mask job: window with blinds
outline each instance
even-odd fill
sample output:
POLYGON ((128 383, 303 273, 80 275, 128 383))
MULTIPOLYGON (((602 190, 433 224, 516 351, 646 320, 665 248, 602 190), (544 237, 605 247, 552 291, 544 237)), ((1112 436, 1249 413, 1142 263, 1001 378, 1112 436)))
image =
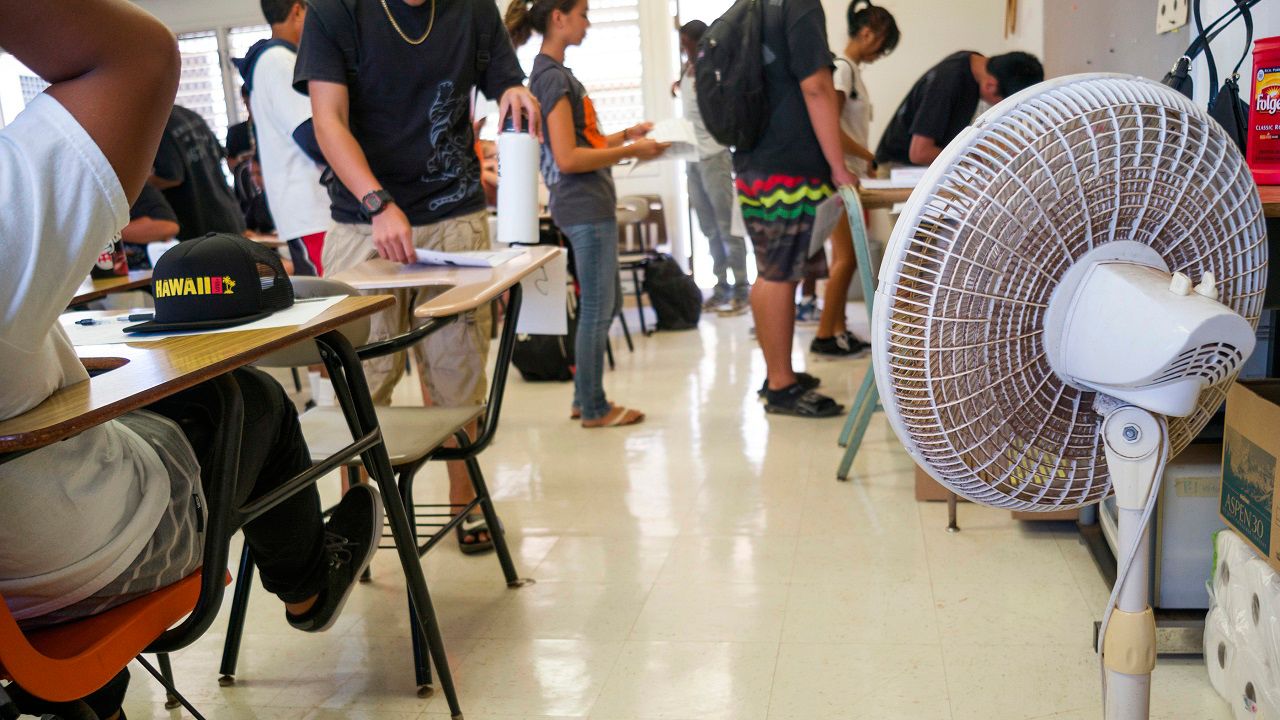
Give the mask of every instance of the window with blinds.
POLYGON ((181 74, 175 103, 194 111, 203 117, 218 138, 225 138, 228 121, 228 108, 218 34, 215 30, 178 35, 178 41, 181 58, 181 74))

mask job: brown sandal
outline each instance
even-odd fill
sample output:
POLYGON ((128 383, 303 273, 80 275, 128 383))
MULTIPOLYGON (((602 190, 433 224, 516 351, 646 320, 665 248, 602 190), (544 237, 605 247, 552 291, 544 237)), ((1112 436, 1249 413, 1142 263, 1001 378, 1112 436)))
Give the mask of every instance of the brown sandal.
POLYGON ((603 417, 593 420, 586 420, 582 421, 582 427, 588 429, 629 426, 642 422, 645 418, 644 413, 638 410, 626 408, 618 405, 613 405, 608 413, 603 417))
POLYGON ((577 420, 581 419, 581 408, 575 405, 571 407, 571 412, 570 416, 569 416, 571 420, 577 420))

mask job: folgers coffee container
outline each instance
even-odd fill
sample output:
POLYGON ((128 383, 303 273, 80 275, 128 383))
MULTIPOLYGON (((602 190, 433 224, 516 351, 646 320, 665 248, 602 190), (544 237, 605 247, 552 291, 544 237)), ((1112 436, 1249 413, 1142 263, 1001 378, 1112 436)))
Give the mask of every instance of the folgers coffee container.
POLYGON ((1250 104, 1249 131, 1246 159, 1257 183, 1261 185, 1280 185, 1280 36, 1255 41, 1253 56, 1254 62, 1252 81, 1252 100, 1250 104))
POLYGON ((105 246, 99 255, 95 264, 91 270, 90 277, 95 279, 128 276, 128 267, 123 242, 120 237, 117 236, 105 246))

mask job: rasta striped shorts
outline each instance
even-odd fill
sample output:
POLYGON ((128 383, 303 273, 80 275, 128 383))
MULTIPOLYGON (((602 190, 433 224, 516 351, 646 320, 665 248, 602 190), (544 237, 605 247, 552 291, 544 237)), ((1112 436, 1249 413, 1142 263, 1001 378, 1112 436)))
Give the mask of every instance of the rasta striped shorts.
POLYGON ((828 274, 825 253, 820 251, 810 255, 811 237, 818 205, 835 192, 829 182, 818 178, 746 171, 737 175, 736 188, 747 231, 753 244, 758 273, 764 280, 780 282, 797 282, 809 277, 824 277, 828 274))

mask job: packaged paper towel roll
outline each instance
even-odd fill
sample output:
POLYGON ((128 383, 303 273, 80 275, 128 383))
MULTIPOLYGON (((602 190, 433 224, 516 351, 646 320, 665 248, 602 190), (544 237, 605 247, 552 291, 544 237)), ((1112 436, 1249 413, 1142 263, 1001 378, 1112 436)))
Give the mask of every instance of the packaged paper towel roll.
POLYGON ((538 142, 529 132, 519 132, 509 129, 499 134, 498 145, 499 160, 498 207, 498 241, 504 243, 519 243, 536 244, 539 238, 538 177, 540 158, 540 147, 538 142))
POLYGON ((1229 699, 1230 686, 1236 650, 1235 642, 1230 636, 1226 619, 1220 608, 1214 606, 1206 616, 1203 639, 1206 668, 1211 685, 1221 698, 1229 699))
POLYGON ((1248 647, 1240 647, 1231 664, 1231 670, 1227 677, 1228 681, 1227 701, 1231 704, 1233 714, 1236 720, 1269 720, 1280 717, 1277 713, 1280 709, 1274 702, 1275 690, 1270 684, 1269 671, 1263 658, 1248 647))

